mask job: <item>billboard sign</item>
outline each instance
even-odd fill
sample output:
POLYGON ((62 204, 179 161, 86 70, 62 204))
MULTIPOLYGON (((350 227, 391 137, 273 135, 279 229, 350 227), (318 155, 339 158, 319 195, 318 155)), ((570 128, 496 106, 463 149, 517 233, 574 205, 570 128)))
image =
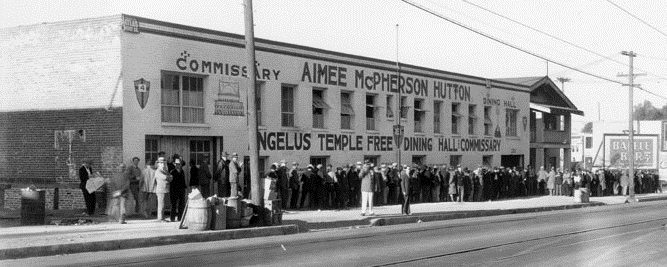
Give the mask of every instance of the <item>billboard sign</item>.
MULTIPOLYGON (((628 135, 622 134, 604 134, 604 167, 615 169, 629 168, 629 159, 628 155, 629 151, 629 139, 628 135)), ((635 169, 658 169, 658 135, 634 135, 634 165, 635 169)))

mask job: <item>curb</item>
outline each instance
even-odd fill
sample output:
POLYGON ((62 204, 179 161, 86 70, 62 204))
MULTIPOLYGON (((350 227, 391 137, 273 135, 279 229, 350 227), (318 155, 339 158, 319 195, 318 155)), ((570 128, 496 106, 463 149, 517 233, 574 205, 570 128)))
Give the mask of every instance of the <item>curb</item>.
POLYGON ((0 260, 13 259, 32 257, 89 252, 106 251, 149 247, 187 243, 204 242, 259 237, 281 235, 289 235, 298 233, 298 226, 294 225, 283 225, 278 226, 225 230, 197 232, 170 235, 154 237, 134 238, 125 239, 87 242, 27 247, 4 249, 0 250, 0 260))
POLYGON ((549 211, 573 209, 596 206, 602 206, 607 204, 596 202, 592 203, 580 204, 532 208, 513 209, 505 210, 491 210, 471 211, 459 212, 455 213, 437 214, 413 215, 407 215, 385 218, 376 218, 370 220, 370 227, 379 226, 383 226, 403 224, 416 223, 420 221, 424 222, 429 221, 438 221, 459 219, 479 217, 497 216, 501 215, 543 212, 549 211))
POLYGON ((656 201, 667 200, 667 196, 657 196, 653 197, 649 197, 637 198, 637 202, 645 202, 656 201))

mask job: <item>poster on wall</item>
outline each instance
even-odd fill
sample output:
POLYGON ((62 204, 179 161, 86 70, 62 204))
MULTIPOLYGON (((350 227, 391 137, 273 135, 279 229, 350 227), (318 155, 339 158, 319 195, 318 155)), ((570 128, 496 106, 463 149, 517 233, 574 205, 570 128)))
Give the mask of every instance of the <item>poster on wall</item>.
MULTIPOLYGON (((629 139, 628 135, 618 134, 604 134, 604 166, 613 169, 623 169, 629 167, 629 139)), ((634 135, 634 165, 635 169, 643 169, 654 170, 658 169, 658 135, 634 135)))

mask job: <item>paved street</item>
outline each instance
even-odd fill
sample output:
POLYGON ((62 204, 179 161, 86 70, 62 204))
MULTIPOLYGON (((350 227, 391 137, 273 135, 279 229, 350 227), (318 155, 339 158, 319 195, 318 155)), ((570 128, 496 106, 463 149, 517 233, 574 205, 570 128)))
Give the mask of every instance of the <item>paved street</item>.
POLYGON ((653 202, 595 207, 583 209, 456 220, 359 229, 326 231, 293 235, 164 246, 160 247, 23 259, 0 262, 4 266, 66 265, 71 266, 193 266, 216 265, 234 266, 247 265, 297 266, 337 265, 344 266, 392 265, 405 266, 424 265, 439 266, 574 266, 667 265, 667 256, 662 252, 667 242, 667 232, 660 227, 667 221, 667 210, 663 201, 653 202))

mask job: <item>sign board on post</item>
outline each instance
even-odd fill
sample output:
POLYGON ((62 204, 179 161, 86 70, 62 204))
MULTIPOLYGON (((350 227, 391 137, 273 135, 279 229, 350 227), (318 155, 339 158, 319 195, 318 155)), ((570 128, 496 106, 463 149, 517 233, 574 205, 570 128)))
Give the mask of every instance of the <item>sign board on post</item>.
MULTIPOLYGON (((628 135, 622 134, 604 134, 605 149, 604 153, 605 159, 605 166, 614 169, 623 169, 629 167, 629 160, 628 156, 629 146, 629 139, 628 135)), ((634 164, 636 169, 645 169, 654 170, 658 169, 658 135, 634 135, 634 164)))
POLYGON ((393 132, 395 143, 398 148, 400 148, 401 144, 401 140, 403 139, 404 133, 404 126, 400 125, 394 125, 393 128, 393 132))

